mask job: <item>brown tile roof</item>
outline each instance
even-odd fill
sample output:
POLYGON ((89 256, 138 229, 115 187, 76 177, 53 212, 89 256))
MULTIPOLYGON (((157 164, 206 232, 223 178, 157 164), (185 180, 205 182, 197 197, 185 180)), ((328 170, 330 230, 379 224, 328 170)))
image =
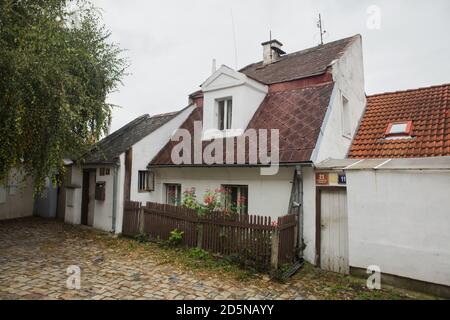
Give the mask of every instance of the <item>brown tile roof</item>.
MULTIPOLYGON (((284 91, 269 93, 249 123, 248 128, 259 129, 279 129, 280 137, 280 163, 297 163, 310 161, 311 155, 315 147, 320 130, 330 99, 334 85, 332 82, 324 84, 284 91)), ((173 165, 171 158, 171 152, 173 147, 179 143, 170 141, 149 164, 150 166, 167 165, 173 165)), ((203 113, 203 108, 197 107, 180 128, 186 129, 193 134, 194 126, 194 121, 202 121, 203 113)), ((211 142, 203 142, 203 148, 211 142)))
POLYGON ((174 112, 151 116, 147 114, 140 116, 109 135, 97 143, 82 159, 85 164, 113 163, 118 156, 139 141, 171 120, 178 115, 180 111, 174 112))
POLYGON ((421 157, 450 156, 450 84, 426 88, 368 96, 368 104, 357 134, 354 140, 349 154, 350 158, 406 158, 421 157), (412 120, 412 138, 389 140, 385 139, 386 128, 390 122, 403 121, 412 120))
POLYGON ((245 67, 239 71, 256 80, 266 84, 271 84, 290 81, 325 73, 327 69, 333 61, 341 57, 342 54, 351 43, 361 36, 356 34, 355 36, 332 42, 282 56, 277 62, 264 66, 262 61, 250 65, 245 67))

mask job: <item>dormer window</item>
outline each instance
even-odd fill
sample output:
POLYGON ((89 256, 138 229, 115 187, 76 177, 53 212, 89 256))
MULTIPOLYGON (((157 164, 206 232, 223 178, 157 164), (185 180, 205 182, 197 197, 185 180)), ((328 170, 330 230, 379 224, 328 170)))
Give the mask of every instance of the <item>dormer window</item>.
POLYGON ((224 130, 231 129, 232 121, 232 101, 231 97, 226 99, 218 100, 218 129, 220 130, 224 130))
POLYGON ((392 137, 410 137, 412 132, 412 121, 402 121, 398 122, 391 122, 389 123, 385 133, 385 137, 387 138, 392 137))

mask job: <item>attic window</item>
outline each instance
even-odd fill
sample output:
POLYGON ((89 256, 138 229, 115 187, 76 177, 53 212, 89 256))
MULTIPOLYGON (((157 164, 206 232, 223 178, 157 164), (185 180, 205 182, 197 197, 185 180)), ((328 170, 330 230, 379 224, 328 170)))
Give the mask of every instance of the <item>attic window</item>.
POLYGON ((232 115, 232 100, 230 97, 229 99, 219 100, 218 103, 218 129, 221 130, 231 129, 232 115))
POLYGON ((403 121, 401 122, 391 122, 389 123, 385 133, 385 137, 406 137, 411 136, 412 130, 412 121, 403 121))

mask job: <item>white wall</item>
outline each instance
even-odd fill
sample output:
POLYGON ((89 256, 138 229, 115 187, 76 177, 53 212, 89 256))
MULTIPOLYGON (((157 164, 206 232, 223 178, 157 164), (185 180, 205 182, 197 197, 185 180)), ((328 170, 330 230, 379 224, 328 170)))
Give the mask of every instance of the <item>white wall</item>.
POLYGON ((248 124, 264 99, 268 91, 268 87, 256 81, 249 78, 243 74, 223 66, 214 74, 201 86, 204 94, 203 117, 203 127, 204 139, 210 139, 214 137, 214 134, 210 134, 211 129, 217 130, 218 122, 218 115, 217 111, 216 100, 231 97, 233 102, 232 119, 232 130, 228 131, 228 136, 234 136, 241 133, 247 128, 248 124))
POLYGON ((120 166, 117 170, 117 186, 116 209, 116 222, 115 233, 121 233, 122 231, 123 212, 124 206, 124 191, 125 169, 125 153, 122 153, 119 158, 119 162, 120 166))
POLYGON ((335 62, 332 67, 332 73, 335 84, 329 107, 324 120, 317 144, 312 156, 312 162, 318 163, 328 158, 341 159, 346 157, 351 144, 352 138, 355 134, 366 106, 366 98, 364 88, 364 72, 363 65, 362 44, 361 37, 353 42, 340 59, 335 62), (351 137, 344 136, 342 126, 342 95, 348 100, 350 109, 351 137))
POLYGON ((361 171, 347 170, 348 195, 349 245, 349 258, 350 266, 362 268, 366 268, 370 265, 378 265, 384 273, 450 286, 450 171, 418 171, 398 170, 394 171, 368 170, 361 171))
POLYGON ((152 133, 133 145, 131 187, 130 196, 130 200, 142 202, 150 201, 150 197, 149 192, 138 192, 138 171, 143 170, 147 170, 147 166, 156 155, 169 141, 172 135, 183 123, 195 108, 194 106, 191 106, 187 108, 180 114, 156 130, 152 133))
POLYGON ((13 170, 6 185, 0 185, 0 220, 32 216, 33 212, 34 199, 33 192, 33 181, 29 176, 23 180, 23 176, 20 172, 13 170))
POLYGON ((72 165, 69 169, 68 167, 71 182, 71 186, 66 187, 66 201, 65 222, 72 224, 81 224, 81 212, 82 190, 82 170, 80 166, 72 165))
MULTIPOLYGON (((96 168, 96 177, 95 179, 96 183, 101 182, 105 182, 105 200, 95 200, 95 197, 93 197, 89 200, 94 202, 94 210, 93 227, 101 230, 108 231, 112 231, 113 227, 112 224, 113 206, 114 192, 113 194, 114 172, 114 166, 100 166, 96 168), (110 174, 108 175, 100 176, 100 172, 99 168, 110 168, 110 174)), ((95 183, 92 191, 90 187, 90 193, 95 193, 95 183)))
POLYGON ((218 188, 223 184, 248 185, 248 210, 249 214, 257 214, 274 218, 287 215, 291 191, 294 168, 280 168, 278 175, 260 177, 260 168, 158 168, 154 169, 156 176, 156 190, 150 193, 152 198, 151 201, 165 203, 165 183, 174 183, 181 184, 182 192, 195 186, 198 199, 201 201, 206 190, 214 190, 218 188))
POLYGON ((315 263, 315 256, 316 212, 316 197, 315 174, 315 170, 311 167, 302 167, 303 181, 303 236, 306 247, 304 251, 304 256, 305 260, 313 264, 315 263))

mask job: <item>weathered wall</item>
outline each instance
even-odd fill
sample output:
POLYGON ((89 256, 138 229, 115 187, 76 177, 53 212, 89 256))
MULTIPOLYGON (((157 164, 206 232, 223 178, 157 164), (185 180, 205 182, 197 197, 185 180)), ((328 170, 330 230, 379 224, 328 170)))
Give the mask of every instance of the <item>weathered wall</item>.
POLYGON ((31 178, 26 178, 23 182, 21 174, 14 170, 6 185, 0 185, 0 220, 32 216, 33 212, 34 199, 33 194, 33 183, 31 178))
POLYGON ((149 135, 138 142, 133 147, 133 153, 132 170, 131 181, 130 200, 143 202, 150 201, 151 197, 149 192, 139 192, 138 187, 138 172, 141 170, 147 170, 147 165, 167 143, 176 129, 178 129, 187 118, 193 110, 193 106, 187 108, 173 119, 149 135))
POLYGON ((350 266, 366 269, 369 265, 378 265, 384 273, 450 286, 450 171, 372 170, 347 170, 348 192, 349 252, 350 266))
POLYGON ((261 179, 259 168, 173 168, 169 169, 159 168, 155 169, 156 175, 156 190, 151 193, 152 201, 161 203, 165 203, 165 183, 174 183, 181 184, 182 191, 195 187, 198 198, 201 201, 206 190, 214 190, 221 187, 221 184, 248 185, 248 213, 268 216, 275 218, 287 214, 292 184, 294 168, 280 168, 279 173, 273 176, 265 176, 261 179))
POLYGON ((304 251, 304 259, 313 264, 315 263, 315 239, 316 231, 315 233, 316 225, 316 197, 315 174, 315 170, 311 167, 302 167, 303 181, 303 219, 304 223, 303 228, 303 236, 306 247, 304 251))
POLYGON ((332 73, 335 84, 329 107, 326 114, 318 140, 317 144, 312 156, 312 162, 318 163, 328 158, 341 159, 346 157, 351 144, 352 139, 355 134, 366 106, 366 98, 364 88, 364 71, 363 66, 362 43, 361 38, 358 39, 346 51, 341 58, 334 63, 332 67, 332 73), (342 95, 348 100, 350 109, 351 136, 347 136, 343 135, 343 128, 342 95))
POLYGON ((58 187, 54 186, 52 181, 47 177, 46 185, 45 189, 44 189, 39 197, 35 199, 34 206, 34 215, 46 218, 55 218, 56 214, 58 193, 58 187))
POLYGON ((67 179, 66 192, 66 203, 65 222, 72 224, 81 224, 81 211, 82 189, 82 170, 80 166, 72 165, 69 170, 68 174, 71 178, 67 179))

